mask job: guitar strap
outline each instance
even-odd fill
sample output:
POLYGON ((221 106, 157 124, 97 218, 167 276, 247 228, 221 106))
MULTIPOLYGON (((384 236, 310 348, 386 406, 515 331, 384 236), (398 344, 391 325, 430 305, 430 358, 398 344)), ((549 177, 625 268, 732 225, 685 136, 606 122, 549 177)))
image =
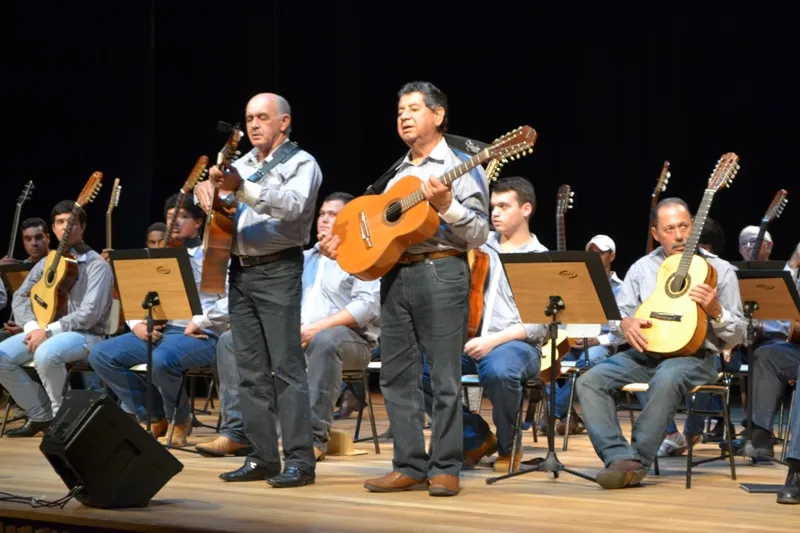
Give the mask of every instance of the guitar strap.
POLYGON ((285 163, 300 150, 299 146, 295 143, 291 142, 285 142, 272 153, 272 158, 264 162, 258 170, 254 174, 247 178, 250 182, 257 182, 261 180, 266 173, 279 164, 285 163))
MULTIPOLYGON (((444 138, 447 144, 459 158, 465 161, 471 157, 470 153, 474 155, 490 145, 486 143, 468 138, 447 133, 445 133, 444 138)), ((366 189, 364 195, 381 194, 396 173, 406 156, 407 155, 403 155, 375 182, 366 189)))

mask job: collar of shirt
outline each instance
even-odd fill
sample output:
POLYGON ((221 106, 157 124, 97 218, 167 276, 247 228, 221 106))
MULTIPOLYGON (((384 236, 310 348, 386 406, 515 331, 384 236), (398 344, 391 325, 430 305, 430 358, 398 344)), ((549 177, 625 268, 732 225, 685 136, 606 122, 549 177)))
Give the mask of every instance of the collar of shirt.
POLYGON ((615 283, 622 284, 622 280, 618 277, 615 271, 611 271, 611 275, 609 277, 609 281, 613 284, 615 283))
MULTIPOLYGON (((512 253, 517 253, 530 251, 541 252, 547 252, 548 250, 538 239, 536 235, 530 232, 531 240, 527 243, 525 243, 515 248, 512 253)), ((507 252, 503 252, 500 242, 500 232, 491 232, 487 240, 486 244, 499 253, 509 253, 507 252)))
MULTIPOLYGON (((444 164, 448 155, 449 148, 443 136, 442 138, 437 144, 428 156, 423 159, 417 166, 423 165, 429 162, 432 162, 440 165, 444 164)), ((411 151, 409 150, 405 157, 396 171, 399 171, 410 166, 415 166, 411 161, 411 151)))
MULTIPOLYGON (((258 149, 254 147, 242 158, 242 163, 247 166, 257 168, 262 164, 271 161, 273 157, 275 150, 272 152, 261 162, 258 161, 258 149)), ((289 141, 288 137, 278 146, 281 146, 289 141)))

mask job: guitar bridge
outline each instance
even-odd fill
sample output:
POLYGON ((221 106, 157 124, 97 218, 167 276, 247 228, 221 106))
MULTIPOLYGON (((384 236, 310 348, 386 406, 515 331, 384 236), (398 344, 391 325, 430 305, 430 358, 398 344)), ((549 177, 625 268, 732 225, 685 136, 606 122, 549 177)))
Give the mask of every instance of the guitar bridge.
POLYGON ((373 245, 367 221, 365 212, 361 210, 359 223, 361 235, 362 240, 364 241, 368 249, 373 247, 373 245))
POLYGON ((681 322, 682 318, 682 315, 673 314, 669 313, 655 312, 651 312, 650 317, 651 318, 668 321, 681 322))
POLYGON ((48 304, 38 295, 34 295, 34 299, 38 305, 39 304, 41 306, 45 309, 49 308, 48 307, 48 304))

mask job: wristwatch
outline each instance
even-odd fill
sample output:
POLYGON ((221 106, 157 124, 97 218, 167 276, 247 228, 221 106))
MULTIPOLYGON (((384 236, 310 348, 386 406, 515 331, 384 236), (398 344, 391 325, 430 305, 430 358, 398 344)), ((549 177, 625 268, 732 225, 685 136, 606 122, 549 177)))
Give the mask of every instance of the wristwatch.
POLYGON ((723 317, 725 316, 725 312, 724 308, 720 308, 722 309, 717 317, 712 317, 712 319, 717 325, 721 325, 723 322, 723 317))
POLYGON ((49 326, 45 328, 46 338, 51 338, 53 335, 53 333, 49 326))

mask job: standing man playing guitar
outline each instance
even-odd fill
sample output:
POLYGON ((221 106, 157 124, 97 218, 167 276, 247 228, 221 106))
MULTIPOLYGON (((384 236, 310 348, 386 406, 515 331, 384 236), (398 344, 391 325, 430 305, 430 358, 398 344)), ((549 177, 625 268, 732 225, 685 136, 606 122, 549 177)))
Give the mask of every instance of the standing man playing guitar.
POLYGON ((17 404, 27 412, 28 420, 22 427, 6 433, 7 437, 31 437, 49 427, 61 404, 62 392, 67 374, 65 364, 86 359, 92 346, 107 334, 113 279, 111 268, 100 255, 83 242, 87 219, 85 211, 79 207, 77 222, 65 237, 65 231, 76 203, 70 199, 57 203, 51 214, 53 232, 77 261, 78 275, 69 292, 67 313, 43 328, 37 321, 32 308, 30 296, 31 289, 43 277, 45 261, 39 261, 30 272, 25 281, 13 297, 13 309, 16 320, 23 325, 23 332, 0 342, 0 382, 9 392, 17 404), (22 366, 32 359, 44 387, 31 380, 22 366))
POLYGON ((314 483, 316 463, 313 448, 310 399, 304 352, 301 343, 300 305, 302 294, 303 248, 309 241, 322 174, 317 162, 311 155, 290 142, 291 112, 288 102, 280 95, 265 93, 253 97, 246 106, 246 125, 248 137, 254 148, 228 168, 210 167, 208 180, 195 186, 195 198, 207 212, 211 209, 214 186, 236 194, 236 215, 229 275, 229 308, 234 348, 240 377, 239 392, 243 423, 254 450, 240 469, 221 475, 228 481, 266 479, 272 487, 296 487, 314 483), (280 419, 285 463, 282 474, 276 422, 280 419))
MULTIPOLYGON (((485 175, 479 167, 446 186, 433 177, 459 165, 461 161, 443 138, 448 116, 446 95, 430 82, 410 82, 398 92, 397 131, 410 150, 387 185, 387 189, 406 175, 414 175, 422 181, 422 192, 428 203, 439 215, 439 227, 434 236, 408 248, 398 261, 381 280, 381 386, 395 441, 392 474, 365 481, 365 487, 372 492, 390 492, 427 489, 431 495, 452 496, 459 492, 459 475, 463 461, 461 389, 461 350, 467 340, 470 277, 466 251, 484 244, 488 235, 488 195, 485 175), (423 431, 424 416, 422 387, 423 353, 428 357, 434 394, 431 455, 427 453, 423 431)), ((339 236, 328 236, 319 243, 324 254, 335 259, 339 236)))
POLYGON ((626 275, 617 299, 622 319, 620 328, 631 348, 612 357, 595 366, 576 382, 584 419, 592 443, 606 468, 597 475, 597 482, 605 489, 617 489, 639 484, 646 474, 666 433, 666 427, 674 416, 686 393, 694 387, 716 381, 717 376, 714 355, 722 350, 725 344, 737 344, 744 339, 745 326, 737 278, 731 264, 717 257, 700 255, 717 271, 717 288, 701 283, 690 289, 688 297, 707 313, 708 329, 699 351, 690 356, 666 357, 648 352, 648 341, 643 329, 651 326, 651 321, 634 317, 636 311, 660 286, 656 278, 662 264, 669 256, 682 253, 690 242, 693 226, 692 217, 685 202, 675 197, 659 201, 652 220, 653 237, 662 245, 632 265, 626 275), (634 382, 649 383, 648 400, 633 429, 632 446, 625 440, 619 425, 613 396, 625 385, 634 382))

